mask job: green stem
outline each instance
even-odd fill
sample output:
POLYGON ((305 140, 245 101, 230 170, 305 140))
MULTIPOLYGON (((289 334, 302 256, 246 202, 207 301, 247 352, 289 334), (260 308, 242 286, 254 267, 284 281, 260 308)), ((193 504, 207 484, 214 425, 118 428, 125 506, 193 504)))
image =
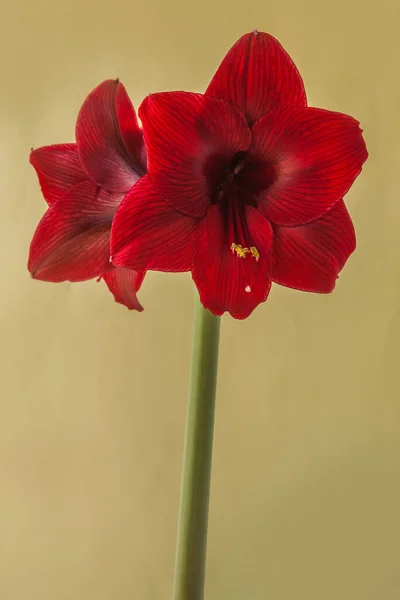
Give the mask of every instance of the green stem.
POLYGON ((220 318, 214 316, 202 306, 198 299, 196 302, 190 387, 188 403, 184 450, 178 532, 173 596, 173 600, 204 600, 204 587, 208 514, 212 452, 218 355, 220 318))

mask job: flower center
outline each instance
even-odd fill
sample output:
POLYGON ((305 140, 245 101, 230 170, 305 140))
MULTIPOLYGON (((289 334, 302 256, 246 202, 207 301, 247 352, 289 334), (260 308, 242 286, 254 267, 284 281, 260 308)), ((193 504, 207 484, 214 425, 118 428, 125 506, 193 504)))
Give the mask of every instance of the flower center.
POLYGON ((210 194, 212 203, 219 205, 223 217, 226 241, 233 254, 239 259, 254 258, 257 262, 260 257, 259 251, 252 242, 251 235, 247 223, 246 214, 247 206, 257 207, 257 194, 271 185, 275 178, 275 169, 264 165, 259 165, 245 152, 239 152, 230 160, 213 161, 208 171, 210 183, 210 194))

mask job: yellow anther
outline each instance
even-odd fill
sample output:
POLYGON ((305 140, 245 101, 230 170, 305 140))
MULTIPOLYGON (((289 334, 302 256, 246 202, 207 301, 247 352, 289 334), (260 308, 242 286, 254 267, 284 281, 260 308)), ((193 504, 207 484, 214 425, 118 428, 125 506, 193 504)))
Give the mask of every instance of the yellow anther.
POLYGON ((256 247, 250 247, 250 251, 253 257, 258 261, 260 257, 259 253, 256 247))
POLYGON ((247 254, 251 254, 258 262, 260 256, 258 251, 256 247, 252 247, 248 248, 234 243, 232 243, 230 248, 240 258, 246 258, 247 254))
POLYGON ((246 254, 250 252, 251 251, 247 248, 244 248, 240 245, 238 245, 234 243, 232 243, 231 246, 231 250, 235 252, 236 252, 237 256, 241 258, 246 258, 246 254))

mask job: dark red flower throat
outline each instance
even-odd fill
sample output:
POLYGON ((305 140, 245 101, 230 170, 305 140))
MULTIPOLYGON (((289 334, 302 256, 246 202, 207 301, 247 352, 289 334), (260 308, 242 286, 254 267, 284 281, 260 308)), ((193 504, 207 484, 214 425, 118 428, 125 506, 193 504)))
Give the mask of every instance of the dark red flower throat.
POLYGON ((214 158, 206 168, 206 176, 209 182, 211 204, 220 206, 224 226, 225 242, 235 256, 242 259, 251 257, 258 261, 260 256, 258 249, 253 245, 251 234, 247 226, 245 205, 258 209, 258 193, 267 191, 275 182, 277 178, 277 169, 275 165, 271 164, 260 163, 252 157, 250 152, 239 151, 229 160, 214 158))

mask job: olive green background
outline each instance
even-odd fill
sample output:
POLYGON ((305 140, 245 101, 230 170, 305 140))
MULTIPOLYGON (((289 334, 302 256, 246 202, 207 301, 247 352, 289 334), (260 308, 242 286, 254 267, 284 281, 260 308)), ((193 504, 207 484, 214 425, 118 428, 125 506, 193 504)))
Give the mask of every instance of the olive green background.
POLYGON ((346 200, 358 233, 358 248, 341 275, 335 292, 328 296, 306 294, 274 286, 269 300, 244 322, 223 318, 221 343, 208 550, 206 600, 394 600, 400 599, 400 242, 399 163, 400 159, 399 6, 395 0, 280 1, 246 0, 171 1, 3 0, 0 10, 1 93, 0 98, 1 271, 0 318, 0 596, 1 600, 163 600, 171 597, 191 335, 194 289, 189 275, 149 274, 139 295, 146 311, 133 314, 114 302, 103 283, 51 285, 31 280, 25 266, 30 238, 45 208, 33 170, 28 163, 29 147, 73 140, 76 114, 88 92, 105 78, 121 78, 136 107, 149 92, 173 89, 203 91, 225 53, 240 35, 255 28, 274 34, 292 56, 304 78, 310 104, 348 113, 360 119, 371 156, 346 200))

